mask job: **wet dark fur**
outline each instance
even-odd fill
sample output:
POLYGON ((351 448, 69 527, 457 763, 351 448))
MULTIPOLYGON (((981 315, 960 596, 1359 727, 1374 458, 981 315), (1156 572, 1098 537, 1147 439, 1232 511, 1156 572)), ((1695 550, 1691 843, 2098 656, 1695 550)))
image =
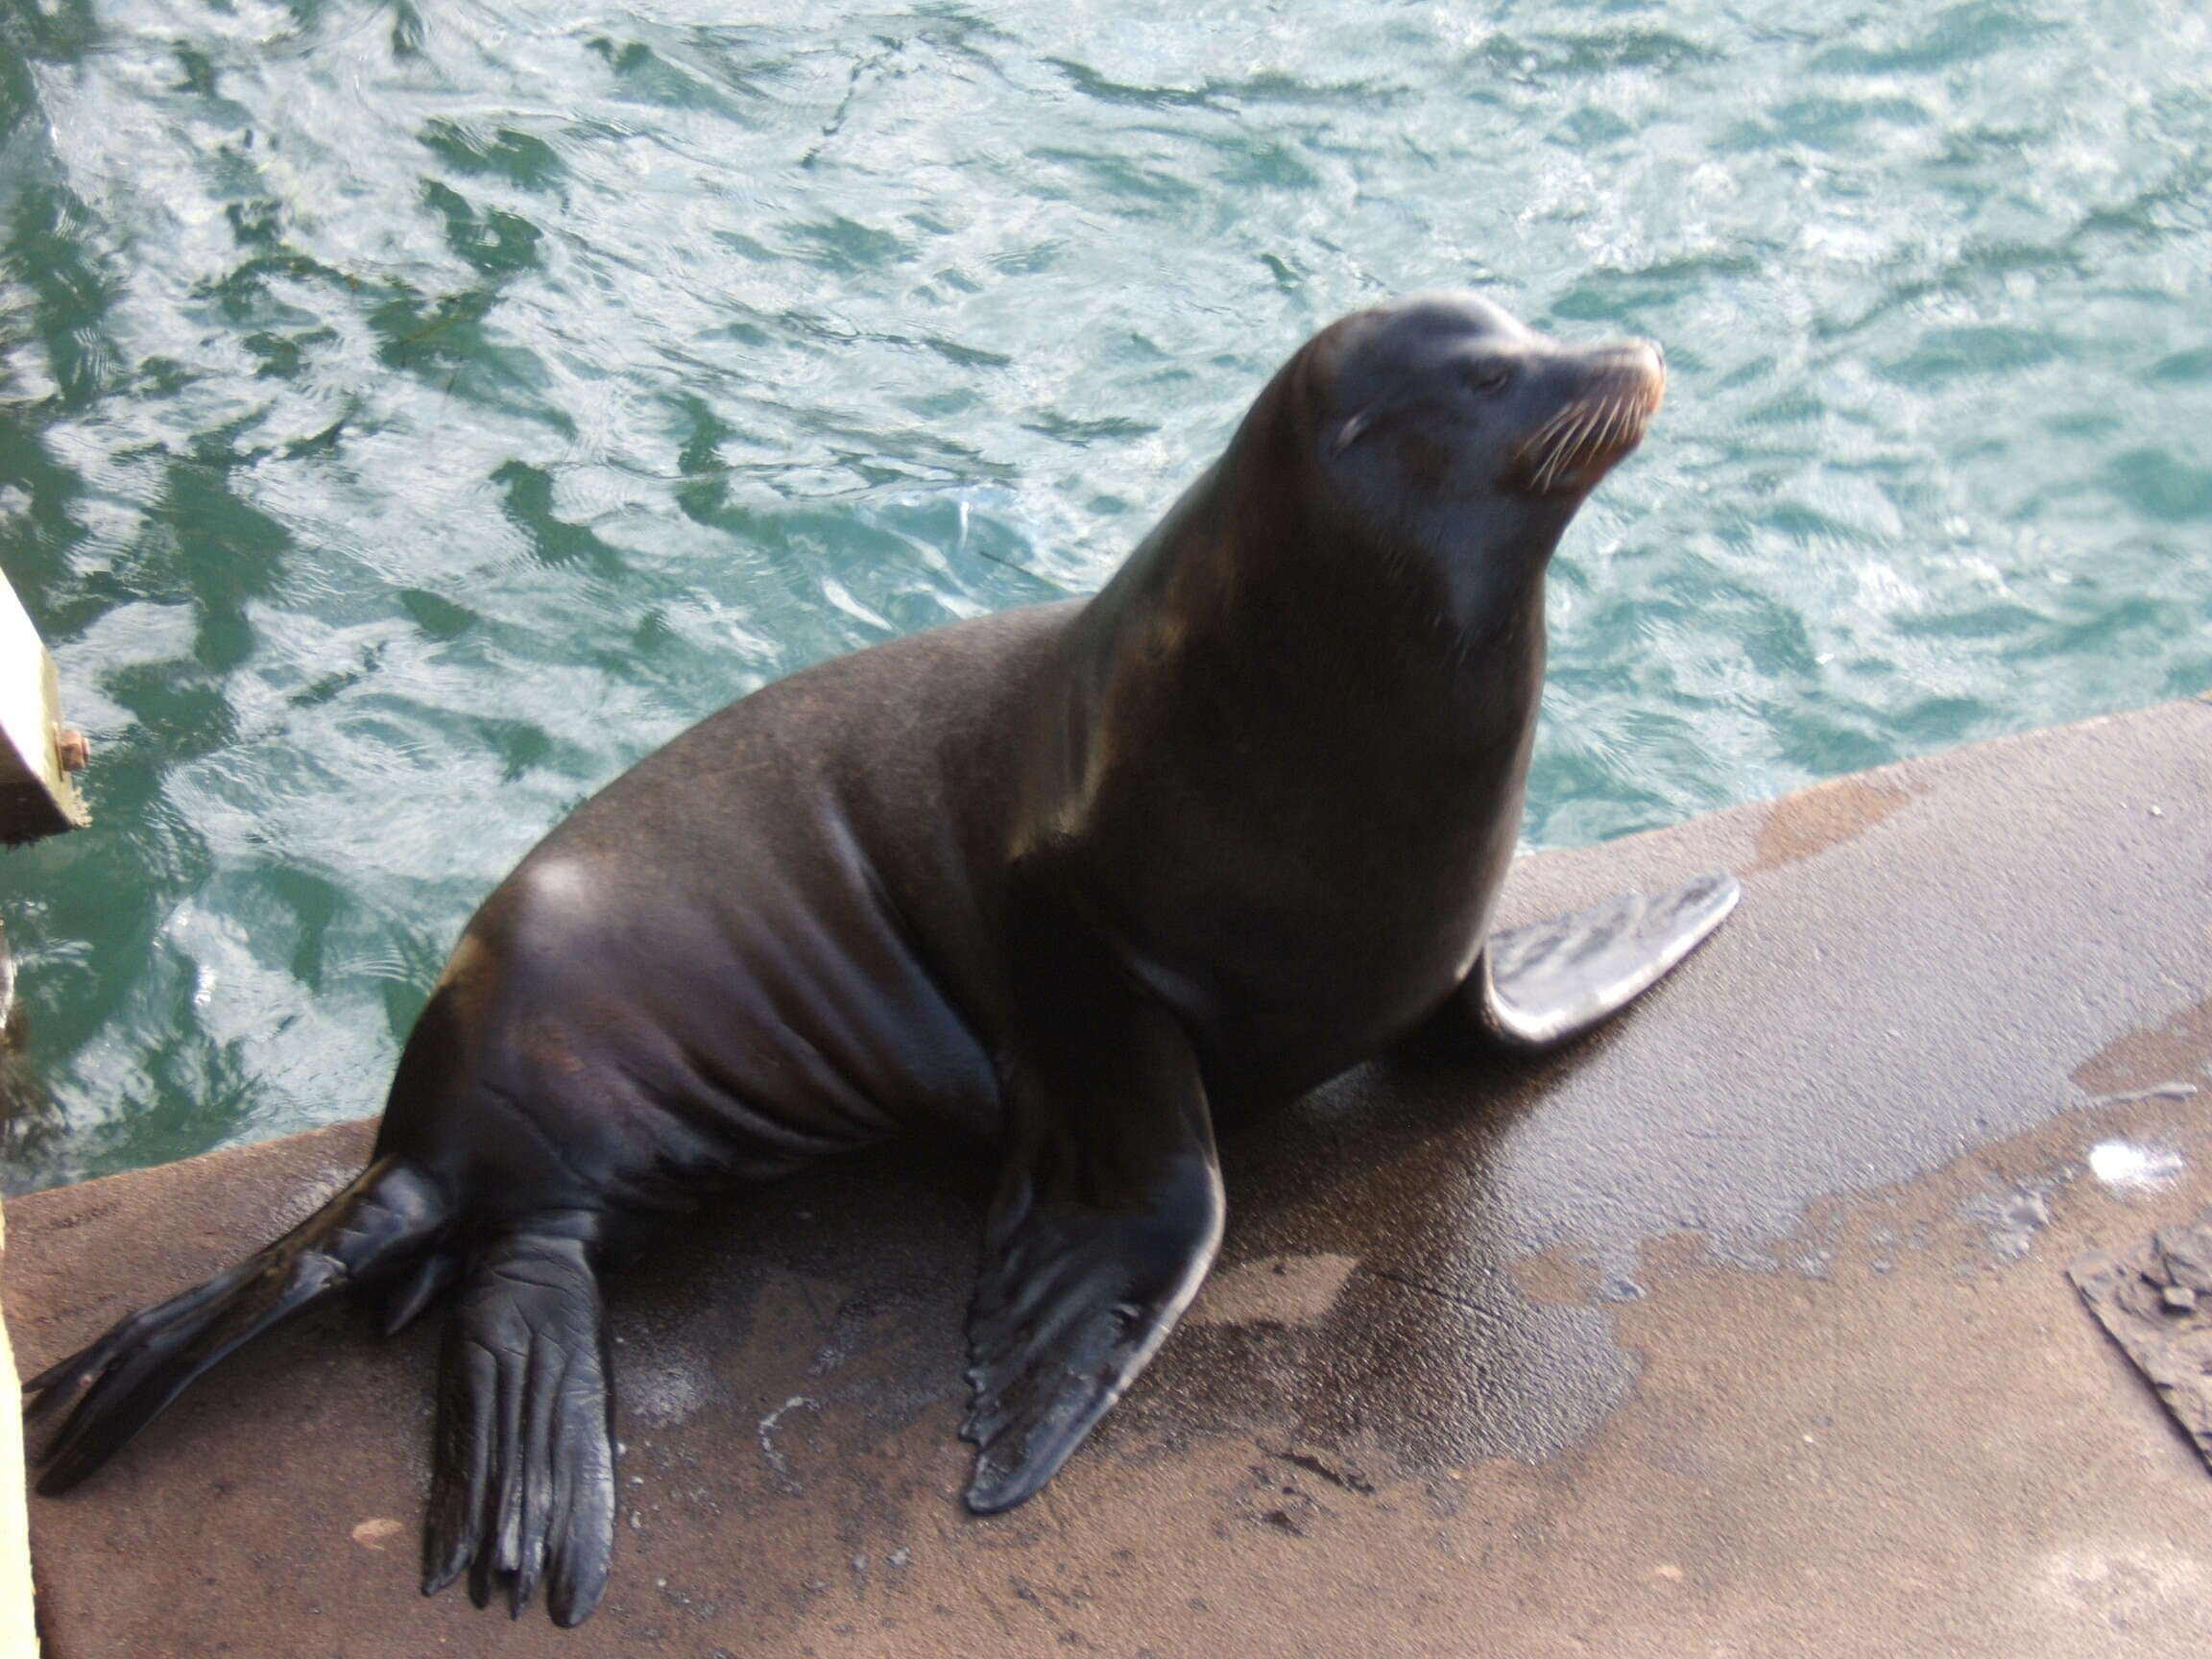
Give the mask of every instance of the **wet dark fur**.
MULTIPOLYGON (((1003 1172, 971 1318, 974 1509, 1005 1508, 1046 1481, 1164 1339, 1211 1264, 1224 1220, 1211 1118, 1286 1100, 1490 984, 1475 972, 1515 838, 1542 677, 1544 565, 1584 493, 1640 437, 1662 382, 1649 347, 1562 347, 1475 299, 1437 297, 1354 315, 1309 342, 1262 392, 1229 447, 1092 602, 998 615, 821 664, 717 713, 609 785, 537 847, 472 919, 402 1056, 370 1169, 317 1216, 240 1267, 125 1323, 31 1382, 40 1406, 76 1405, 39 1459, 47 1493, 85 1479, 210 1364, 282 1317, 342 1288, 381 1294, 394 1329, 449 1291, 423 1588, 467 1575, 479 1603, 499 1593, 518 1611, 541 1583, 558 1623, 586 1618, 607 1583, 614 1516, 608 1353, 596 1275, 613 1228, 823 1155, 902 1135, 976 1131, 1004 1147, 1003 1172)), ((1601 1013, 1629 990, 1572 987, 1601 1013)))

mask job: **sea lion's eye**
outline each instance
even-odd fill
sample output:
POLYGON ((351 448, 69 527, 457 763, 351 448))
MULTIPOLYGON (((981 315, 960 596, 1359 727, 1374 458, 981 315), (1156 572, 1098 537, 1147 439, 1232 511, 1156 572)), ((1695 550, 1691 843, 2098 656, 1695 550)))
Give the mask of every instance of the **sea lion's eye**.
POLYGON ((1464 372, 1465 383, 1475 392, 1488 394, 1502 390, 1511 382, 1516 373, 1512 364, 1502 362, 1471 364, 1464 372))

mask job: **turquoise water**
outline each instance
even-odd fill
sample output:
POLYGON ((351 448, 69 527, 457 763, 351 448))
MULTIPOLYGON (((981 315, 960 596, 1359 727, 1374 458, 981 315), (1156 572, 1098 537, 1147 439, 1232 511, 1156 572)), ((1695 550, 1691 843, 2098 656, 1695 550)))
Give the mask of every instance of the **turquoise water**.
POLYGON ((13 1149, 12 1188, 127 1167, 375 1110, 396 1047, 459 925, 492 881, 572 803, 703 711, 824 655, 1003 606, 1091 590, 1207 458, 1280 358, 1334 314, 1405 290, 1472 284, 1563 335, 1639 331, 1666 344, 1672 392, 1649 440, 1578 520, 1554 574, 1553 665, 1526 834, 1532 847, 1599 840, 1900 756, 2212 686, 2212 27, 2186 2, 1206 7, 1075 0, 876 11, 799 3, 756 25, 709 7, 0 0, 0 560, 56 650, 69 715, 94 737, 93 829, 0 860, 0 895, 28 995, 27 1056, 52 1088, 54 1115, 13 1149))

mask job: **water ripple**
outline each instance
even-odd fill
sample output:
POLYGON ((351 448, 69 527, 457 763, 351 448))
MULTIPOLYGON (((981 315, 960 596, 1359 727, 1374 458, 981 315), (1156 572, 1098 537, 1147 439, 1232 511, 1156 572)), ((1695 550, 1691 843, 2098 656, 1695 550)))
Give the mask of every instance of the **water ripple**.
POLYGON ((1094 588, 1219 443, 1284 352, 1332 315, 1392 292, 1472 283, 1566 335, 1634 329, 1665 341, 1674 384, 1651 443, 1585 513, 1556 565, 1554 670, 1526 830, 1533 846, 1599 839, 1922 750, 2212 684, 2212 23, 2179 0, 1976 0, 1911 11, 1844 3, 1292 9, 1248 4, 806 6, 741 25, 665 0, 582 15, 541 0, 426 7, 350 0, 0 0, 0 559, 60 652, 71 712, 96 738, 95 830, 12 858, 0 898, 24 962, 33 1050, 67 1113, 13 1185, 121 1166, 364 1111, 459 921, 504 866, 577 798, 702 711, 807 661, 902 631, 1094 588))

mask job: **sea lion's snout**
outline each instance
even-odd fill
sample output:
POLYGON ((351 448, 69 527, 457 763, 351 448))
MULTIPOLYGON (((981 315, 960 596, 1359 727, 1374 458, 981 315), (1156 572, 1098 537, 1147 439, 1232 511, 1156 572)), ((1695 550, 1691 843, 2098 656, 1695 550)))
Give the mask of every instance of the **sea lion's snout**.
POLYGON ((1666 382, 1665 353, 1654 341, 1637 340, 1608 344, 1567 355, 1552 366, 1558 384, 1558 404, 1516 448, 1507 479, 1511 488, 1538 495, 1585 492, 1637 446, 1664 397, 1666 382))

